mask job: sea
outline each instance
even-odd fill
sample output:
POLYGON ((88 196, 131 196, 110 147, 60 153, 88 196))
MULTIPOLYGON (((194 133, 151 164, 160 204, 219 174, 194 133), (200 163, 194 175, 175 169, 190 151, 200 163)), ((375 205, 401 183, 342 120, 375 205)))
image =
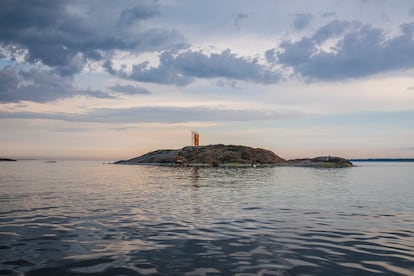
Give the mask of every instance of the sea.
POLYGON ((59 161, 52 163, 39 160, 0 162, 0 275, 410 275, 414 275, 414 162, 355 162, 353 168, 327 169, 292 167, 218 168, 174 167, 105 164, 93 161, 59 161))

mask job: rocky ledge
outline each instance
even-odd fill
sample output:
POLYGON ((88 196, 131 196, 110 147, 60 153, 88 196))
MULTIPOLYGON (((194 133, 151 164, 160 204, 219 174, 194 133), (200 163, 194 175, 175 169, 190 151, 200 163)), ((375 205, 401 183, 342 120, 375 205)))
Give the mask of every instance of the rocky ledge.
POLYGON ((215 167, 228 166, 294 166, 317 167, 335 168, 352 166, 352 163, 342 158, 336 157, 324 157, 290 160, 286 160, 280 157, 271 151, 263 149, 237 145, 227 145, 220 144, 195 147, 190 146, 180 149, 162 150, 158 150, 144 154, 144 155, 127 160, 121 160, 114 163, 117 164, 148 164, 165 165, 188 166, 211 166, 215 167))
POLYGON ((16 160, 15 159, 5 158, 0 158, 0 161, 11 162, 15 162, 16 160))
POLYGON ((343 158, 330 156, 321 156, 323 157, 298 159, 288 160, 288 165, 294 166, 309 167, 333 168, 335 168, 352 167, 353 165, 351 162, 343 158))

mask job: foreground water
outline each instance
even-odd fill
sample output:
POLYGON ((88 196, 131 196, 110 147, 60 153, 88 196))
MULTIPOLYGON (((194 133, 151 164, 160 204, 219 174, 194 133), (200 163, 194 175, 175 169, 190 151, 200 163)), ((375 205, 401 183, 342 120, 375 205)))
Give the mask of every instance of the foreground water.
POLYGON ((105 165, 95 162, 69 162, 45 163, 41 161, 21 161, 12 163, 0 163, 0 274, 15 275, 301 275, 414 275, 414 163, 357 163, 358 167, 343 169, 323 169, 287 167, 230 169, 182 168, 115 165, 105 165))

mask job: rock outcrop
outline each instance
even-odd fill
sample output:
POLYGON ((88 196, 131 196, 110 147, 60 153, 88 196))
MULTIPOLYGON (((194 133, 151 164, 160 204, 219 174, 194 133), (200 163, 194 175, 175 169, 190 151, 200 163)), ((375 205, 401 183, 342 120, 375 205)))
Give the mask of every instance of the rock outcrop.
POLYGON ((352 167, 353 165, 351 162, 343 158, 338 157, 326 156, 321 156, 323 157, 298 159, 288 160, 288 164, 292 166, 311 167, 332 168, 352 167))
POLYGON ((117 164, 166 164, 189 165, 204 165, 219 166, 225 164, 256 165, 271 164, 281 164, 287 161, 278 156, 271 151, 259 148, 253 148, 245 146, 233 145, 225 145, 219 144, 217 145, 213 145, 194 147, 190 146, 175 150, 157 150, 132 159, 115 162, 117 164))
POLYGON ((0 161, 11 162, 17 161, 15 159, 5 158, 0 158, 0 161))
POLYGON ((294 166, 309 167, 332 168, 351 167, 352 163, 345 159, 337 157, 323 157, 287 160, 280 157, 271 151, 263 149, 237 145, 227 145, 220 144, 195 147, 189 146, 181 149, 167 150, 157 150, 132 159, 118 161, 114 164, 152 164, 165 165, 188 166, 294 166))

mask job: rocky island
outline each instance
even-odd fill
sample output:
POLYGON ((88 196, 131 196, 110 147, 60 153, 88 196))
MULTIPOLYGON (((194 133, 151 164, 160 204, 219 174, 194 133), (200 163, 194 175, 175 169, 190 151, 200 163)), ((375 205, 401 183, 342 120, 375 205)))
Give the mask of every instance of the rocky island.
POLYGON ((0 161, 9 162, 15 162, 16 160, 15 159, 5 158, 0 158, 0 161))
POLYGON ((285 160, 269 150, 237 145, 230 145, 216 144, 218 145, 197 146, 199 147, 188 146, 181 149, 159 150, 147 153, 141 156, 126 160, 121 160, 114 163, 117 164, 146 164, 161 165, 184 166, 214 166, 212 167, 250 166, 254 167, 259 166, 296 166, 315 167, 332 168, 351 167, 352 163, 343 158, 335 157, 323 157, 289 160, 285 160))

